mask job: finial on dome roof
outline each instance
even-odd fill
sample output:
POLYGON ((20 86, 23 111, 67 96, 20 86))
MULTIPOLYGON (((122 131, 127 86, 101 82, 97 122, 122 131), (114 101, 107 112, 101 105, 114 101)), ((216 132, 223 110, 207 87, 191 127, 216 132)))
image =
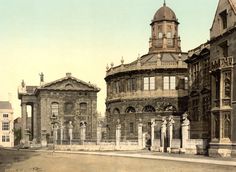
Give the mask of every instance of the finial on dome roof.
POLYGON ((163 6, 166 6, 166 0, 164 0, 164 2, 163 6))
POLYGON ((124 63, 124 59, 122 55, 121 62, 122 66, 124 63))

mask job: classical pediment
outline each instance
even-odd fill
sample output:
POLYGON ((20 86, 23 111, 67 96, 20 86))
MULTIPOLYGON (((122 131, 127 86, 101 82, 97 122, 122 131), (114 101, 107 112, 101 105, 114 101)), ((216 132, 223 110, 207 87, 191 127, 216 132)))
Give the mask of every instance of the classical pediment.
POLYGON ((48 83, 45 84, 38 88, 38 90, 68 90, 85 91, 99 91, 100 89, 94 85, 85 82, 74 77, 70 76, 71 77, 65 77, 55 81, 48 83))

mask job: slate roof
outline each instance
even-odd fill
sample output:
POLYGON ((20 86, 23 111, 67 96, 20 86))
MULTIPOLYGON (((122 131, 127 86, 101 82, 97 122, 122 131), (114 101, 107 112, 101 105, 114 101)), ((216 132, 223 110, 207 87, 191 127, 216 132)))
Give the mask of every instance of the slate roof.
POLYGON ((10 102, 8 101, 0 101, 0 109, 12 109, 12 106, 10 102))

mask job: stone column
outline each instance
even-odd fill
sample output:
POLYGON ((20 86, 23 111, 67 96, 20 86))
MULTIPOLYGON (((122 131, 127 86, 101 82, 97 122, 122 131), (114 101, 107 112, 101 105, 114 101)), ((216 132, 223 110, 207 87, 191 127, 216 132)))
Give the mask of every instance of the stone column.
POLYGON ((84 142, 86 138, 86 126, 85 122, 82 121, 80 125, 80 134, 81 144, 84 145, 84 142))
POLYGON ((63 142, 64 130, 63 122, 61 120, 60 127, 60 144, 62 145, 63 142))
POLYGON ((119 119, 118 119, 116 127, 116 146, 119 146, 120 145, 121 133, 121 125, 119 119))
POLYGON ((189 115, 186 113, 184 113, 182 117, 183 121, 181 126, 182 128, 182 143, 181 152, 184 153, 185 153, 185 149, 187 145, 187 141, 189 138, 189 130, 190 122, 187 117, 189 115))
POLYGON ((98 122, 97 131, 97 144, 100 144, 102 137, 102 126, 100 121, 98 122))
POLYGON ((73 128, 72 121, 69 121, 69 127, 68 125, 69 131, 68 129, 69 133, 69 139, 70 145, 71 145, 73 137, 73 128))
POLYGON ((173 135, 173 124, 175 123, 173 119, 173 116, 169 116, 168 123, 168 146, 167 150, 170 154, 171 152, 172 143, 173 135))
POLYGON ((38 122, 37 117, 37 105, 35 102, 32 107, 33 113, 32 111, 33 116, 32 114, 33 122, 33 129, 32 127, 33 133, 33 140, 38 140, 38 131, 37 133, 38 129, 37 120, 38 122))
POLYGON ((139 119, 138 130, 138 144, 140 148, 143 148, 143 133, 142 128, 143 126, 142 121, 143 120, 139 119))
POLYGON ((166 139, 166 132, 167 126, 166 128, 167 122, 165 117, 162 118, 161 134, 161 139, 160 152, 164 152, 165 145, 166 139))
POLYGON ((155 119, 151 119, 151 149, 155 148, 154 147, 155 131, 154 133, 155 127, 156 123, 155 125, 155 119))
POLYGON ((21 130, 22 133, 20 134, 22 135, 21 142, 24 144, 26 140, 27 126, 27 107, 26 103, 22 103, 21 106, 22 121, 21 122, 22 129, 21 130))
POLYGON ((46 147, 47 145, 46 133, 47 133, 46 129, 44 129, 40 132, 42 133, 41 136, 41 145, 42 147, 46 147))
POLYGON ((54 144, 57 144, 58 136, 58 128, 57 124, 58 123, 54 124, 53 131, 53 138, 54 144))

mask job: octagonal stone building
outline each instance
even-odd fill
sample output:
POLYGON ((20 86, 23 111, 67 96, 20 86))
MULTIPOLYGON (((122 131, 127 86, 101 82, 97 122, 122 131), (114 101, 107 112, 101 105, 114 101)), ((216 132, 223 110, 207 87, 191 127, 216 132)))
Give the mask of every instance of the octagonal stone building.
POLYGON ((178 27, 179 23, 174 12, 165 3, 155 14, 151 23, 151 37, 149 43, 149 52, 136 60, 128 64, 124 64, 124 59, 121 60, 121 65, 117 66, 111 65, 111 67, 107 67, 107 70, 105 79, 107 86, 106 111, 106 116, 108 124, 108 136, 111 140, 115 138, 115 132, 117 121, 119 121, 121 125, 121 139, 137 139, 138 135, 138 124, 141 120, 143 124, 143 132, 151 135, 151 126, 154 121, 155 123, 155 139, 160 138, 160 132, 161 122, 163 117, 167 119, 171 116, 175 120, 174 129, 174 138, 179 139, 181 136, 180 131, 181 115, 187 110, 188 94, 187 64, 183 61, 187 59, 187 53, 181 51, 180 40, 178 33, 178 27))

